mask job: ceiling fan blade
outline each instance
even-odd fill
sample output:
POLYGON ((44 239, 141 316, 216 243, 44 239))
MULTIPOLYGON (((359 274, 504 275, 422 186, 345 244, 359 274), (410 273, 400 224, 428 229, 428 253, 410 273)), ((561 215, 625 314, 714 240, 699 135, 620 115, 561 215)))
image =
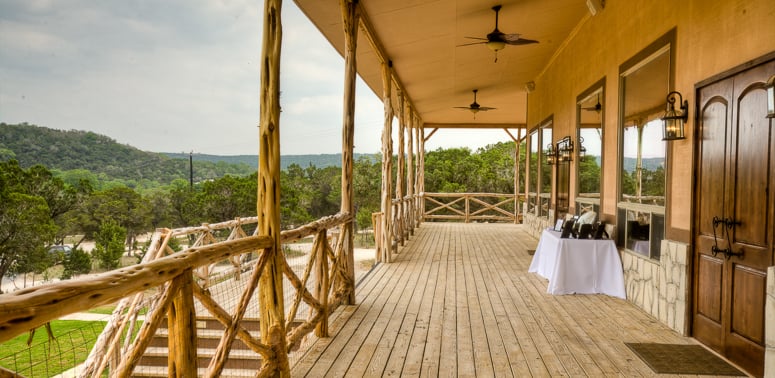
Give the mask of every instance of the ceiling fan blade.
POLYGON ((475 37, 467 36, 464 38, 471 39, 487 41, 487 38, 475 37))
POLYGON ((481 42, 475 42, 458 45, 456 45, 456 47, 467 46, 482 44, 486 44, 487 42, 488 41, 483 41, 481 42))
POLYGON ((452 108, 461 109, 469 110, 472 108, 468 107, 467 107, 456 106, 452 108))
POLYGON ((539 43, 538 41, 534 40, 519 38, 515 40, 506 40, 505 43, 511 45, 523 45, 539 43))

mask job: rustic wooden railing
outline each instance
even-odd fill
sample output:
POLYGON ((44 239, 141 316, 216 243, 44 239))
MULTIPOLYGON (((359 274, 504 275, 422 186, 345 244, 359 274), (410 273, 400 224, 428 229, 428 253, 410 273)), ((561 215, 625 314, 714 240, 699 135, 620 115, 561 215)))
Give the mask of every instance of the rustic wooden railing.
POLYGON ((515 202, 519 198, 513 194, 483 193, 427 193, 423 194, 426 210, 423 215, 423 219, 428 220, 463 221, 467 223, 474 221, 505 222, 518 223, 519 207, 515 202))
POLYGON ((203 374, 208 377, 218 377, 224 368, 233 339, 237 338, 262 357, 262 366, 256 376, 266 376, 276 373, 278 364, 287 363, 287 356, 277 354, 282 350, 294 350, 305 336, 315 330, 315 334, 322 337, 327 336, 328 316, 354 289, 354 281, 347 273, 347 257, 341 238, 336 238, 335 249, 330 246, 327 231, 352 220, 349 214, 341 213, 280 234, 283 244, 314 234, 313 246, 300 279, 285 259, 281 269, 295 291, 292 302, 286 304, 286 325, 270 327, 268 343, 264 343, 240 325, 250 303, 255 303, 255 292, 269 260, 273 245, 272 237, 251 235, 246 230, 255 229, 256 218, 244 218, 218 224, 172 230, 162 228, 153 235, 148 251, 140 264, 108 272, 94 277, 44 285, 0 295, 0 343, 65 315, 120 301, 81 370, 80 377, 99 377, 109 367, 110 377, 125 377, 131 374, 160 324, 166 316, 169 329, 168 373, 172 375, 185 376, 203 375, 197 369, 196 315, 203 308, 226 328, 215 353, 203 374), (242 282, 242 292, 228 295, 238 299, 229 311, 211 295, 223 279, 242 282), (173 251, 169 246, 171 239, 194 235, 194 245, 180 252, 173 251), (297 313, 302 302, 310 309, 306 320, 296 323, 297 313), (308 289, 310 276, 314 272, 314 293, 308 289), (240 277, 241 273, 250 271, 250 278, 245 282, 240 277), (147 311, 143 316, 139 309, 145 306, 147 311), (218 282, 212 281, 215 276, 222 277, 218 282), (198 299, 199 307, 195 305, 194 298, 198 299))

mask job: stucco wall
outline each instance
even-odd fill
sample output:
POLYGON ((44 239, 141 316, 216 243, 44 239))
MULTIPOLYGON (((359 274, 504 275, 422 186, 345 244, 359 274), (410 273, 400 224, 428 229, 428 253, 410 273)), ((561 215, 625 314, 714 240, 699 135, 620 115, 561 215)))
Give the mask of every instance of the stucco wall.
MULTIPOLYGON (((608 0, 604 10, 583 20, 547 68, 535 81, 535 89, 528 96, 528 126, 533 127, 553 115, 553 136, 555 140, 570 135, 575 136, 576 114, 576 97, 604 77, 606 81, 604 107, 603 180, 601 184, 601 215, 611 222, 615 218, 618 193, 618 154, 619 66, 672 29, 676 30, 673 90, 680 91, 690 105, 686 134, 690 137, 694 133, 695 101, 695 84, 775 51, 775 3, 771 0, 608 0)), ((628 299, 678 332, 687 334, 690 296, 688 274, 692 259, 690 230, 692 222, 693 139, 669 142, 668 178, 669 186, 665 189, 670 203, 666 209, 667 226, 676 231, 671 234, 680 240, 662 241, 662 260, 657 262, 622 252, 628 299)), ((768 326, 775 323, 775 266, 768 270, 768 291, 766 309, 766 376, 775 376, 775 327, 768 326)), ((575 178, 572 174, 570 188, 576 188, 575 178)), ((574 203, 575 194, 572 189, 570 203, 574 203)))
MULTIPOLYGON (((701 81, 775 50, 775 6, 771 0, 692 0, 682 1, 660 0, 608 0, 604 10, 595 16, 588 16, 577 29, 565 47, 536 81, 535 90, 529 94, 527 123, 531 127, 550 116, 554 115, 553 134, 555 140, 567 135, 575 135, 576 116, 575 107, 576 96, 605 76, 606 84, 603 166, 606 172, 602 185, 602 212, 610 216, 615 215, 617 187, 617 149, 619 74, 619 66, 669 30, 676 28, 675 90, 680 91, 690 104, 694 104, 694 85, 701 81)), ((669 225, 688 232, 691 226, 692 140, 670 142, 672 179, 668 192, 672 201, 667 213, 669 225)), ((693 133, 695 111, 690 105, 689 120, 686 126, 687 136, 693 133)), ((575 177, 571 177, 571 188, 575 187, 575 177)))

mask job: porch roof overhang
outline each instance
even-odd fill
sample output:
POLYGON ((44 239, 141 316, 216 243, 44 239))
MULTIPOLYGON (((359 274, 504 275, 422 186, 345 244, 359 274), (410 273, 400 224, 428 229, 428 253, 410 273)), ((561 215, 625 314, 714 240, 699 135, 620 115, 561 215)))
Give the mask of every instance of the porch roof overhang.
MULTIPOLYGON (((426 128, 525 128, 527 113, 527 83, 536 81, 579 26, 590 16, 585 0, 498 0, 492 1, 470 0, 370 0, 359 2, 361 21, 357 47, 357 72, 378 97, 382 96, 381 64, 384 60, 392 62, 394 81, 402 90, 426 128), (460 46, 477 41, 466 37, 484 37, 495 28, 495 13, 491 8, 499 3, 502 7, 499 16, 499 30, 505 33, 520 33, 522 38, 538 40, 538 44, 508 45, 496 54, 483 44, 460 46), (473 102, 473 89, 478 89, 477 104, 497 109, 475 114, 459 107, 466 107, 473 102)), ((302 11, 340 54, 344 55, 344 34, 339 0, 294 0, 302 11)))

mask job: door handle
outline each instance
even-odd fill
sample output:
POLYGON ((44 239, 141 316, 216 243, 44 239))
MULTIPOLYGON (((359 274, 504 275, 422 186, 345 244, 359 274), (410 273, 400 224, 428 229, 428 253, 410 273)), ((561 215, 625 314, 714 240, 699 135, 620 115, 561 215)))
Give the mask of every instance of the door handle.
POLYGON ((711 248, 711 252, 714 257, 719 253, 723 253, 728 261, 733 255, 742 259, 744 254, 743 250, 736 252, 732 251, 729 230, 737 226, 743 225, 741 221, 728 218, 721 218, 714 216, 712 220, 713 226, 714 244, 711 248), (725 237, 727 241, 727 248, 722 249, 718 247, 718 243, 716 229, 719 225, 723 225, 722 230, 725 233, 725 237))

